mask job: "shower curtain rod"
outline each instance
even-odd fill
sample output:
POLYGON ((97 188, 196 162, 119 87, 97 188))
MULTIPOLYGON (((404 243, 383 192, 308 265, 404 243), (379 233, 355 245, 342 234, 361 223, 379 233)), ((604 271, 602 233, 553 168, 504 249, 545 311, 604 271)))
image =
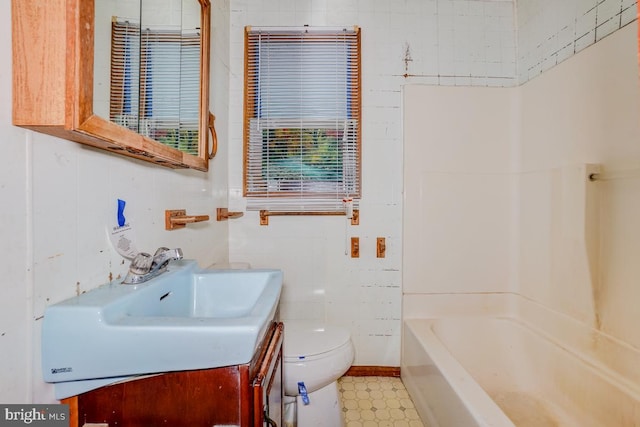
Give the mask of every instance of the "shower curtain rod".
POLYGON ((630 169, 621 171, 598 173, 592 173, 588 176, 590 181, 605 181, 623 179, 627 179, 640 178, 640 169, 630 169))

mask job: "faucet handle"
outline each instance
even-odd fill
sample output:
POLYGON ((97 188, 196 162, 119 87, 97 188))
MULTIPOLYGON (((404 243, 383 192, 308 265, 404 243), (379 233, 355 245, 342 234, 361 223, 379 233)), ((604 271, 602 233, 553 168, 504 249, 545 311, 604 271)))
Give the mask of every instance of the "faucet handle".
POLYGON ((160 256, 166 259, 171 259, 178 260, 183 258, 183 253, 181 248, 170 249, 166 247, 159 247, 154 254, 154 259, 160 256))
POLYGON ((154 255, 154 258, 161 256, 164 258, 178 260, 183 258, 183 253, 181 248, 170 249, 166 247, 161 247, 156 250, 156 251, 154 255))
POLYGON ((129 269, 130 273, 140 275, 147 274, 151 269, 153 261, 153 257, 149 254, 144 252, 140 252, 134 257, 132 261, 129 269))
POLYGON ((155 251, 154 256, 154 258, 160 255, 165 252, 170 250, 169 248, 165 247, 160 247, 155 251))
POLYGON ((165 247, 161 247, 156 250, 154 256, 143 252, 137 254, 132 261, 127 275, 122 283, 125 284, 137 284, 142 283, 164 272, 168 264, 172 260, 178 260, 183 258, 183 254, 181 248, 169 249, 165 247))

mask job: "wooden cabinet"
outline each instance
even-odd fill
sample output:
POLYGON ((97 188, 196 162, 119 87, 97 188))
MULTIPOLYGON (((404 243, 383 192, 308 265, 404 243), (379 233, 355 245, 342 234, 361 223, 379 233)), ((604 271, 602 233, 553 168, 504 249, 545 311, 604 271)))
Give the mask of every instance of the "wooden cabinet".
POLYGON ((282 347, 283 337, 283 325, 281 322, 276 328, 276 332, 280 338, 272 339, 266 352, 266 356, 263 360, 261 367, 252 384, 254 393, 254 402, 253 400, 255 427, 266 425, 267 427, 282 426, 283 404, 283 351, 282 347))
POLYGON ((200 23, 200 70, 198 110, 198 143, 194 153, 183 151, 120 125, 94 112, 94 98, 99 99, 94 92, 94 54, 101 55, 95 49, 95 0, 12 0, 12 5, 13 125, 88 145, 115 154, 123 155, 170 168, 190 168, 206 172, 215 150, 209 153, 208 129, 213 129, 213 115, 209 114, 210 36, 211 5, 209 0, 196 0, 201 10, 200 23))
POLYGON ((81 427, 88 423, 122 427, 184 426, 195 427, 230 426, 255 427, 281 425, 283 389, 282 376, 282 365, 283 323, 273 323, 251 362, 247 364, 202 370, 175 372, 160 374, 108 386, 66 399, 62 403, 70 404, 71 416, 70 427, 81 427))

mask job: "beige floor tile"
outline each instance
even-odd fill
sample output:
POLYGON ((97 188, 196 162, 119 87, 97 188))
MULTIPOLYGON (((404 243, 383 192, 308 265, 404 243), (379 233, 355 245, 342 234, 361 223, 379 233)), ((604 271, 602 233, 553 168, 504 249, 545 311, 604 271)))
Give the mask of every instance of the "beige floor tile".
POLYGON ((410 398, 404 386, 399 378, 385 377, 342 377, 338 382, 340 397, 341 397, 343 413, 347 427, 424 427, 410 398))

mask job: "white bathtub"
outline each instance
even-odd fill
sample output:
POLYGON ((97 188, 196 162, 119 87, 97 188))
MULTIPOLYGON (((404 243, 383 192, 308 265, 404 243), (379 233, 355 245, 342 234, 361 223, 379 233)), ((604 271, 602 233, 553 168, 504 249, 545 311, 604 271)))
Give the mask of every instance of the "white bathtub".
POLYGON ((549 335, 514 318, 476 316, 429 319, 405 319, 403 326, 402 378, 426 426, 431 427, 473 427, 477 426, 510 427, 615 427, 640 426, 640 388, 634 377, 635 371, 629 376, 625 376, 598 360, 594 348, 577 351, 565 342, 561 343, 549 335))

